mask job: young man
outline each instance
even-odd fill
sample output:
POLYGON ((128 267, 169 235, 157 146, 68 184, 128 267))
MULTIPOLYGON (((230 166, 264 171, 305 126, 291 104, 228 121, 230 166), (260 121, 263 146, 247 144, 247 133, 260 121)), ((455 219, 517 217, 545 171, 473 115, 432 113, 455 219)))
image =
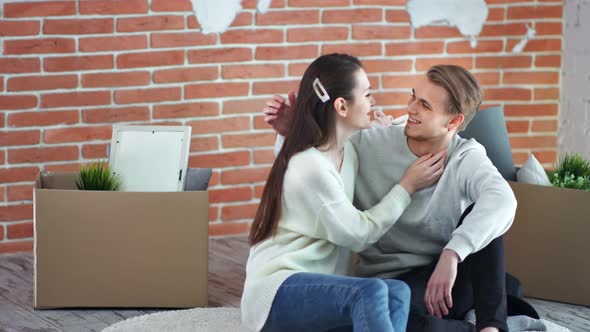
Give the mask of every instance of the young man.
MULTIPOLYGON (((407 331, 507 331, 504 257, 502 236, 510 227, 515 215, 516 201, 511 189, 487 157, 484 148, 475 141, 460 138, 457 133, 467 126, 482 102, 482 90, 473 75, 463 68, 449 65, 433 66, 413 89, 408 105, 408 120, 405 127, 393 126, 363 130, 351 138, 358 155, 359 169, 355 186, 355 205, 362 210, 376 204, 393 184, 398 183, 408 166, 419 157, 447 149, 446 169, 437 184, 415 193, 411 203, 397 222, 377 243, 361 253, 356 273, 360 276, 402 279, 410 286, 413 295, 407 331), (476 325, 464 320, 465 314, 475 307, 476 325)), ((280 96, 267 103, 265 120, 280 134, 288 134, 291 109, 280 96)), ((290 93, 289 98, 294 101, 294 95, 290 93)))

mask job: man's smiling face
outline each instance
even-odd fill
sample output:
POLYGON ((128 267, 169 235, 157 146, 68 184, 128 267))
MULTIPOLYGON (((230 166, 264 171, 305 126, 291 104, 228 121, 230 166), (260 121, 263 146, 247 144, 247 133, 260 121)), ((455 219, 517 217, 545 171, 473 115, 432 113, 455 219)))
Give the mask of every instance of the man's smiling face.
POLYGON ((445 89, 429 81, 425 75, 417 81, 416 87, 412 89, 410 99, 408 103, 408 113, 409 117, 405 129, 406 136, 412 139, 420 141, 432 140, 436 140, 448 134, 448 124, 455 116, 448 111, 449 107, 449 97, 445 89))

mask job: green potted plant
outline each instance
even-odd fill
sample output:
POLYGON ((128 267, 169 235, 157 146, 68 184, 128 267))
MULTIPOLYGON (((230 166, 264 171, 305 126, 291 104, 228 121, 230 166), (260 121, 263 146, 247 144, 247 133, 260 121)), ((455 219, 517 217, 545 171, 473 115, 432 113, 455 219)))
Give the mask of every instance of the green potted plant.
POLYGON ((566 154, 564 158, 559 161, 556 166, 550 183, 555 187, 577 189, 590 191, 590 162, 586 160, 579 154, 566 154))
POLYGON ((92 162, 81 166, 75 178, 75 184, 79 190, 92 190, 113 191, 117 191, 121 185, 121 180, 119 174, 114 174, 110 166, 104 161, 100 161, 96 162, 92 162))

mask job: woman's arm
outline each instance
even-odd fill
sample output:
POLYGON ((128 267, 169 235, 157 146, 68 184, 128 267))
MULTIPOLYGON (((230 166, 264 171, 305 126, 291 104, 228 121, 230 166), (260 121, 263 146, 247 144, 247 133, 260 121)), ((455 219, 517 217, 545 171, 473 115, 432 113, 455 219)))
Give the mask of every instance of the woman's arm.
MULTIPOLYGON (((287 228, 314 238, 324 239, 341 246, 347 247, 354 251, 361 251, 371 244, 377 241, 396 222, 410 202, 414 190, 433 183, 442 173, 444 162, 443 153, 432 158, 423 157, 410 166, 400 184, 394 186, 379 203, 367 210, 363 211, 357 210, 347 196, 344 190, 344 185, 341 178, 335 169, 319 166, 311 160, 297 159, 289 168, 285 178, 284 188, 285 192, 284 198, 290 211, 294 211, 300 217, 289 224, 287 228)), ((353 148, 348 150, 352 153, 356 153, 353 148)))

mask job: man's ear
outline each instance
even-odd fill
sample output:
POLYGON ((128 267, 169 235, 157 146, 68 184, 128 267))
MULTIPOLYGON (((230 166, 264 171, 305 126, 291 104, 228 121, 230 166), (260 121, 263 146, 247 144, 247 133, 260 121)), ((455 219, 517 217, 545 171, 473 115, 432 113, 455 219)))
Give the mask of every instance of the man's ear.
POLYGON ((341 97, 339 97, 334 100, 334 108, 339 115, 343 117, 347 117, 347 113, 348 109, 347 107, 347 103, 345 99, 341 97))
POLYGON ((449 122, 448 127, 449 131, 454 130, 461 126, 463 123, 465 118, 463 114, 461 113, 457 115, 449 122))

